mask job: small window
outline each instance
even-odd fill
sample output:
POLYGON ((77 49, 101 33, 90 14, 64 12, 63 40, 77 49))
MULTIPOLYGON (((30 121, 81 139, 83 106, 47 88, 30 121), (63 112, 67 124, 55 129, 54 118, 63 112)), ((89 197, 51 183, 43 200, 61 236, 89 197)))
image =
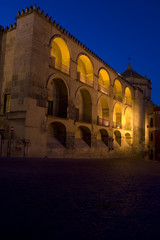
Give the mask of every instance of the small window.
POLYGON ((10 94, 5 94, 4 99, 4 113, 10 112, 10 108, 11 96, 10 94))
POLYGON ((150 118, 150 127, 153 127, 153 118, 150 118))
POLYGON ((53 115, 53 101, 48 101, 48 110, 47 114, 49 115, 53 115))
POLYGON ((153 141, 153 133, 150 133, 150 141, 153 141))

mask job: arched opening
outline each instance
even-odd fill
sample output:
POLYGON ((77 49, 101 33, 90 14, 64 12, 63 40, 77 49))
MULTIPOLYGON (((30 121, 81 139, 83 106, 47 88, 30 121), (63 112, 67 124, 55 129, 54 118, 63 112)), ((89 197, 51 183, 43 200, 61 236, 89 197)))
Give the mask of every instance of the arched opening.
POLYGON ((104 129, 100 129, 101 139, 104 143, 107 147, 108 145, 108 136, 109 138, 108 132, 104 129))
MULTIPOLYGON (((50 138, 54 138, 60 142, 58 143, 61 143, 65 148, 66 144, 66 128, 62 123, 58 122, 54 122, 50 124, 48 130, 48 135, 50 138)), ((52 146, 55 147, 57 146, 52 146)))
POLYGON ((125 133, 125 137, 126 141, 128 144, 129 145, 131 146, 131 135, 129 133, 125 133))
POLYGON ((87 122, 91 123, 92 121, 92 103, 90 93, 89 94, 88 90, 84 89, 80 89, 77 94, 76 99, 76 120, 79 121, 87 122))
POLYGON ((123 97, 122 92, 122 85, 119 80, 116 79, 114 83, 114 90, 113 88, 114 94, 114 98, 121 102, 122 102, 123 97))
MULTIPOLYGON (((75 135, 75 139, 78 140, 76 139, 83 140, 90 148, 91 146, 91 133, 89 129, 90 128, 84 127, 86 126, 82 126, 78 127, 78 128, 75 135)), ((79 147, 81 146, 81 142, 79 140, 78 143, 79 147)))
POLYGON ((66 118, 67 116, 68 97, 68 94, 66 86, 62 79, 54 79, 50 84, 48 87, 48 115, 51 115, 59 117, 66 118))
POLYGON ((99 72, 99 90, 109 95, 110 84, 110 80, 108 72, 104 69, 101 69, 99 72))
POLYGON ((125 92, 125 104, 126 104, 130 106, 132 105, 131 95, 131 91, 130 91, 129 87, 126 87, 125 92))
POLYGON ((120 131, 116 130, 114 133, 115 137, 115 141, 121 146, 121 135, 120 131))
POLYGON ((113 127, 116 128, 122 128, 122 114, 121 107, 117 102, 114 107, 113 114, 113 127))
POLYGON ((109 126, 109 108, 108 103, 105 97, 101 97, 98 103, 98 110, 97 123, 98 125, 109 126))
POLYGON ((59 70, 67 74, 69 74, 70 64, 70 55, 68 47, 66 43, 62 38, 58 37, 57 37, 53 39, 51 43, 51 66, 54 67, 59 70))
POLYGON ((77 76, 78 80, 91 86, 93 86, 93 67, 91 62, 89 58, 85 55, 81 55, 78 57, 77 68, 77 76))
POLYGON ((131 131, 132 127, 132 119, 131 110, 128 106, 125 111, 125 130, 131 131))

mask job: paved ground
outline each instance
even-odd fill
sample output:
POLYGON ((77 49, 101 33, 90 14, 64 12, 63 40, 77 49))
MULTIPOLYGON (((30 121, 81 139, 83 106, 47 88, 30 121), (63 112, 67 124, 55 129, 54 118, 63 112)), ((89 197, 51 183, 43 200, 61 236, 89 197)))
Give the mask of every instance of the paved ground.
POLYGON ((160 162, 128 159, 96 160, 73 160, 21 159, 1 159, 0 160, 0 239, 5 240, 11 239, 36 240, 73 239, 77 240, 82 239, 105 239, 109 240, 114 239, 160 239, 160 162))

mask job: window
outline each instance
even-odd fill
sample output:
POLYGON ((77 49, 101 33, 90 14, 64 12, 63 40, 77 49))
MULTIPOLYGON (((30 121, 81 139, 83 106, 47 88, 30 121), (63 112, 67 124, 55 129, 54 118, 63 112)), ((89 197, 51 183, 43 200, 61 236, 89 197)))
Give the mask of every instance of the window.
POLYGON ((153 118, 151 118, 150 121, 150 127, 153 127, 153 118))

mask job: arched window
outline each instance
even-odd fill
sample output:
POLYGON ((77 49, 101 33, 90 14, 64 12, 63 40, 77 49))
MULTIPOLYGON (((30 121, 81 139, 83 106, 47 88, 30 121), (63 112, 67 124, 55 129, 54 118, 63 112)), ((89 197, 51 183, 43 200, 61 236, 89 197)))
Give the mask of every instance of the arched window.
POLYGON ((121 135, 120 131, 116 130, 114 133, 115 137, 115 141, 121 146, 121 135))
POLYGON ((51 123, 48 127, 48 141, 49 139, 51 143, 51 139, 55 139, 54 138, 61 144, 65 147, 66 145, 66 128, 62 123, 58 122, 55 122, 51 123))
POLYGON ((99 72, 99 90, 102 92, 107 93, 105 94, 109 95, 110 84, 110 80, 109 75, 107 71, 103 69, 102 68, 99 72))
POLYGON ((123 97, 122 92, 122 85, 119 80, 116 79, 114 83, 114 98, 121 102, 122 102, 123 97))
POLYGON ((108 103, 105 97, 101 97, 98 103, 98 110, 97 123, 98 125, 109 126, 109 108, 108 103))
POLYGON ((121 107, 117 102, 114 107, 113 114, 113 127, 116 128, 122 128, 122 114, 121 107))
POLYGON ((108 145, 108 140, 109 136, 107 131, 105 129, 101 129, 99 130, 101 135, 101 139, 104 143, 107 147, 108 145))
POLYGON ((86 145, 87 144, 90 148, 91 146, 91 132, 89 128, 84 126, 80 126, 80 128, 79 126, 75 134, 75 140, 77 144, 75 145, 78 145, 79 150, 81 146, 85 147, 83 144, 82 145, 80 140, 84 141, 86 145))
POLYGON ((92 121, 92 103, 90 94, 87 89, 82 88, 84 89, 80 89, 77 94, 76 99, 76 120, 80 121, 87 122, 91 123, 92 121))
POLYGON ((91 62, 89 58, 85 55, 81 55, 78 57, 77 68, 77 76, 78 80, 91 86, 93 86, 93 67, 91 62))
POLYGON ((70 66, 70 55, 68 47, 66 43, 62 38, 58 37, 57 37, 53 39, 51 43, 51 61, 50 63, 51 67, 54 67, 59 70, 67 74, 69 74, 70 66))
POLYGON ((125 111, 125 130, 131 131, 132 127, 132 119, 131 110, 128 106, 125 111))
POLYGON ((129 87, 126 87, 125 92, 125 104, 126 104, 130 106, 132 105, 131 95, 131 91, 130 91, 129 87))
POLYGON ((68 98, 68 93, 67 88, 63 80, 59 79, 54 79, 52 82, 48 87, 48 115, 51 115, 59 117, 66 118, 67 116, 68 98))
POLYGON ((125 136, 126 142, 129 144, 127 145, 131 145, 131 135, 128 133, 126 133, 125 136))

